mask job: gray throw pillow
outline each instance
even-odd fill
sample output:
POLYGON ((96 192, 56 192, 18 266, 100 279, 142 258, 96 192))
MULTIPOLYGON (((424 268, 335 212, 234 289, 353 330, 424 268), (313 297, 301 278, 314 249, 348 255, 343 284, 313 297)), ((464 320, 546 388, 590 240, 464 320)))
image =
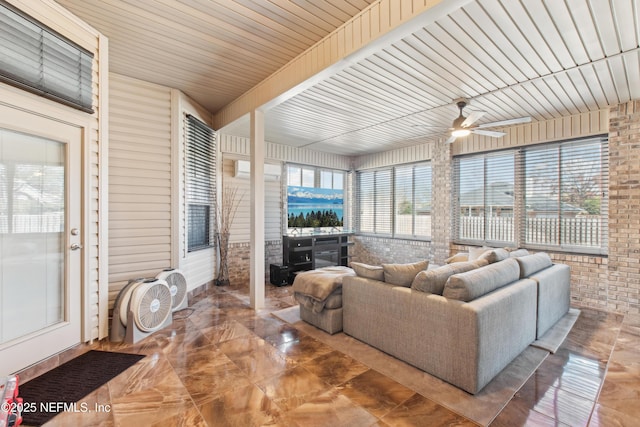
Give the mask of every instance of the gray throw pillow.
POLYGON ((441 295, 442 295, 445 284, 450 276, 475 269, 488 264, 488 261, 484 260, 476 260, 478 261, 457 262, 449 264, 433 269, 426 271, 422 271, 417 274, 410 287, 418 291, 441 295))
POLYGON ((485 259, 491 264, 504 260, 509 258, 509 253, 507 250, 500 248, 491 249, 486 251, 476 259, 485 259))
POLYGON ((419 272, 428 269, 429 260, 419 261, 419 262, 404 264, 382 264, 384 271, 384 281, 387 283, 398 286, 410 287, 414 279, 419 272))
POLYGON ((352 262, 351 267, 355 272, 357 276, 361 277, 380 281, 384 281, 384 270, 382 266, 375 266, 357 262, 352 262))
POLYGON ((509 252, 509 255, 511 258, 515 258, 530 255, 529 251, 526 249, 517 249, 509 252))

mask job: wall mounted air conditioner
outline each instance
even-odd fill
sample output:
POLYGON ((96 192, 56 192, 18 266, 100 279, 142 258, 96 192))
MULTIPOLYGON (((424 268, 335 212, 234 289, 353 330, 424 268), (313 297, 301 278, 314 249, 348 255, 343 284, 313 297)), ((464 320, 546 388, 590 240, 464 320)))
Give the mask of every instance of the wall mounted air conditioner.
MULTIPOLYGON (((245 160, 234 160, 234 177, 239 178, 248 179, 250 176, 250 162, 245 160)), ((264 164, 264 177, 265 181, 270 181, 279 180, 281 175, 281 169, 280 165, 268 164, 264 164)))

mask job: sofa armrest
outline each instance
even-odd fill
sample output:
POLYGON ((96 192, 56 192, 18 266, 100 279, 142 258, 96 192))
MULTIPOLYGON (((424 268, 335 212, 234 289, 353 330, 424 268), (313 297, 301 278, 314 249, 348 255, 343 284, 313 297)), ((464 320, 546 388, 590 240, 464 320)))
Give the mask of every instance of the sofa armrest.
POLYGON ((570 266, 563 264, 555 264, 545 269, 538 271, 529 277, 536 282, 538 287, 537 296, 538 303, 537 312, 537 339, 542 336, 561 318, 568 312, 570 305, 570 266))
POLYGON ((471 393, 477 393, 535 339, 536 311, 536 283, 524 278, 468 303, 448 299, 441 296, 414 292, 411 304, 411 340, 407 342, 409 346, 400 357, 408 362, 471 393))

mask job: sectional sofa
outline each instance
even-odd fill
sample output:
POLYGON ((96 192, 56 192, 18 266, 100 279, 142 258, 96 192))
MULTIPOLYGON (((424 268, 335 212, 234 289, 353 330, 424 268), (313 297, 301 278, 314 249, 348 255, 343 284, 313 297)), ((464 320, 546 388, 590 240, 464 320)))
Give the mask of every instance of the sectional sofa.
POLYGON ((374 266, 352 263, 356 276, 343 277, 343 329, 345 333, 421 369, 470 393, 476 394, 530 344, 548 329, 569 310, 569 267, 565 265, 554 265, 547 254, 543 253, 515 258, 502 249, 489 251, 477 260, 458 262, 426 270, 411 264, 386 264, 374 266))

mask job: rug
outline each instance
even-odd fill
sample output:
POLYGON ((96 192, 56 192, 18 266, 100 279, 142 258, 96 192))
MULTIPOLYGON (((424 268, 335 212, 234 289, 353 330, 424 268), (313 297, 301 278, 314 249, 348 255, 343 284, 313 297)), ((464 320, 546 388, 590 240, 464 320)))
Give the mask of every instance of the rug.
POLYGON ((564 316, 539 339, 534 342, 530 345, 547 350, 552 353, 556 353, 559 347, 564 341, 573 327, 580 314, 580 309, 570 308, 568 313, 564 316))
POLYGON ((67 410, 76 411, 82 411, 86 405, 79 401, 84 397, 124 371, 146 356, 144 355, 110 352, 91 350, 19 386, 19 396, 23 398, 23 407, 29 409, 22 412, 24 425, 41 425, 48 421, 60 412, 67 410))
POLYGON ((383 374, 429 399, 485 427, 493 420, 550 353, 545 349, 529 346, 486 386, 477 395, 472 395, 460 389, 353 338, 343 333, 331 335, 299 319, 299 306, 295 306, 271 313, 272 315, 290 324, 299 330, 383 374))

